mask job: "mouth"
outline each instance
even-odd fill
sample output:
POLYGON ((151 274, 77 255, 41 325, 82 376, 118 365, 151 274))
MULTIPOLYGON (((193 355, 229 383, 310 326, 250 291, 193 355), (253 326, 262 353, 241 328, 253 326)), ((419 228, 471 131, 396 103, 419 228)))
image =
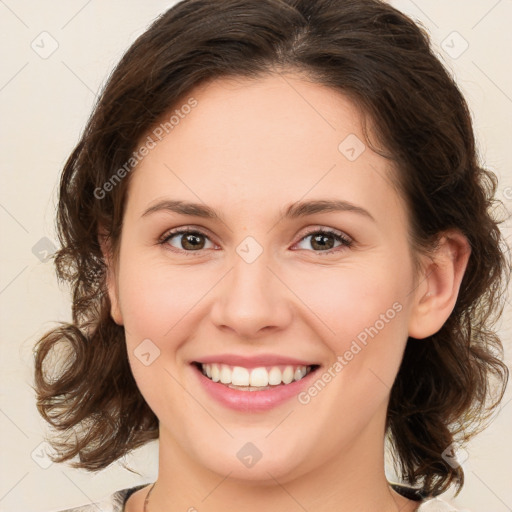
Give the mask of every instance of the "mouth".
POLYGON ((318 369, 321 366, 317 364, 307 365, 285 365, 263 366, 249 368, 241 366, 234 366, 222 363, 206 363, 195 361, 191 364, 208 379, 213 382, 238 391, 254 392, 270 390, 287 386, 303 379, 308 375, 318 369))

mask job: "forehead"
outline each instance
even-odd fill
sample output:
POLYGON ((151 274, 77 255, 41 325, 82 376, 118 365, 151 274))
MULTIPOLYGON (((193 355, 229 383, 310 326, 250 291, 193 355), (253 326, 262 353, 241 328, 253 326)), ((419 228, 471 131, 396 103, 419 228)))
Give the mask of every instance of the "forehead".
POLYGON ((226 205, 261 210, 263 205, 277 208, 303 198, 338 198, 375 206, 377 195, 383 210, 403 206, 391 181, 392 169, 390 163, 367 147, 363 133, 361 109, 346 96, 332 89, 297 76, 276 74, 257 79, 221 79, 196 87, 181 99, 167 115, 180 119, 136 167, 130 185, 129 202, 135 203, 139 213, 148 203, 166 195, 207 203, 220 211, 226 205), (193 108, 183 108, 192 101, 196 103, 193 108))

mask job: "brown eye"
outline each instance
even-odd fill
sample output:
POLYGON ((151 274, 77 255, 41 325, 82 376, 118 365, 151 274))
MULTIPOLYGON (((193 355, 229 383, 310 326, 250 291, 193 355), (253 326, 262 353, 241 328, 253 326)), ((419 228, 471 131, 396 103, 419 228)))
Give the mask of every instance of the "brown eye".
POLYGON ((198 231, 184 230, 177 231, 168 233, 162 241, 161 244, 168 244, 175 249, 190 252, 198 251, 205 248, 207 239, 209 241, 208 237, 204 234, 198 231))
MULTIPOLYGON (((335 252, 338 247, 346 248, 351 246, 352 242, 348 237, 331 230, 318 230, 310 233, 301 239, 300 244, 309 239, 311 240, 305 244, 313 248, 314 252, 326 252, 328 253, 335 252), (334 244, 338 243, 338 245, 334 244)), ((309 249, 306 247, 298 247, 302 249, 309 249)))

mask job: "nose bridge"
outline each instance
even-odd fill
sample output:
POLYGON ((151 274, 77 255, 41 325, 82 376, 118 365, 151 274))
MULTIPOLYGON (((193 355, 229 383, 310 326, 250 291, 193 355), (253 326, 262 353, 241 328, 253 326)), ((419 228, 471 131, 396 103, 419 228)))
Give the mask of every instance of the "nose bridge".
POLYGON ((269 268, 272 264, 269 252, 264 250, 262 246, 251 237, 247 237, 237 248, 232 260, 233 264, 231 272, 225 278, 213 308, 213 319, 217 326, 226 326, 237 332, 240 336, 249 337, 256 335, 259 331, 266 327, 282 327, 290 320, 291 314, 286 298, 286 290, 269 268))

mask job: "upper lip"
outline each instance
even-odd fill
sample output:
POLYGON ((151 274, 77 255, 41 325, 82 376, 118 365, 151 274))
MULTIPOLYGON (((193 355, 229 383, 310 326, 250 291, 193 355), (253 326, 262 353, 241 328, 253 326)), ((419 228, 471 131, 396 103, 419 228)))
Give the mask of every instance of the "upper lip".
POLYGON ((275 354, 263 354, 252 356, 245 356, 230 354, 216 354, 218 355, 205 356, 194 360, 193 362, 207 364, 211 363, 224 364, 231 366, 238 366, 248 368, 252 368, 270 366, 286 365, 297 366, 314 366, 318 364, 312 362, 275 354))

